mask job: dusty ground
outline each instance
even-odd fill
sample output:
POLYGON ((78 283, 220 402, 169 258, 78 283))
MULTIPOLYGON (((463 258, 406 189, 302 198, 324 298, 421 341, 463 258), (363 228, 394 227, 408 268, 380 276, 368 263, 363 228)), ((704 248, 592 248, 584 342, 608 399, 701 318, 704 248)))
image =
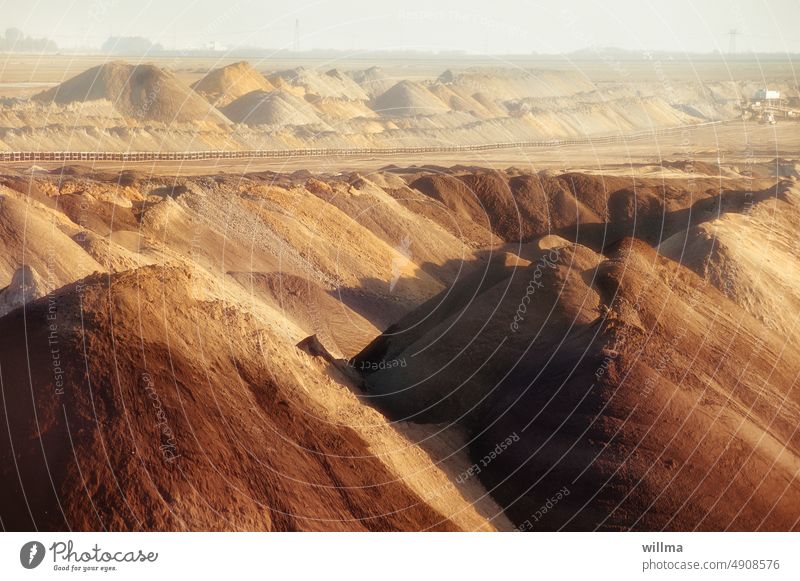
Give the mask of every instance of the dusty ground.
MULTIPOLYGON (((429 165, 447 167, 458 165, 503 169, 513 167, 536 171, 545 169, 631 175, 647 171, 657 174, 667 171, 659 165, 662 160, 691 159, 704 162, 734 164, 761 163, 780 157, 792 158, 800 148, 800 125, 785 123, 771 126, 750 122, 733 122, 718 127, 690 129, 687 133, 633 141, 624 144, 566 145, 553 148, 535 148, 474 153, 468 159, 462 154, 393 155, 381 157, 307 158, 272 160, 237 160, 127 163, 113 162, 94 162, 81 165, 103 171, 122 171, 128 169, 159 175, 200 175, 212 173, 235 174, 262 171, 286 172, 309 171, 316 173, 335 173, 341 171, 374 172, 391 165, 408 167, 429 165)), ((31 163, 9 163, 4 165, 17 171, 29 170, 31 163)), ((37 162, 36 166, 52 170, 63 166, 58 163, 37 162)))

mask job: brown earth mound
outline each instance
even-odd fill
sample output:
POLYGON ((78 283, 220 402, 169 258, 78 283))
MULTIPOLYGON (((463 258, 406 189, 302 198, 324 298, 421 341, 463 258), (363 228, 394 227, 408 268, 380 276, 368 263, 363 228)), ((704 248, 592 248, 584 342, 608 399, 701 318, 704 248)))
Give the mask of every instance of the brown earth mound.
POLYGON ((432 93, 423 85, 417 82, 405 80, 399 82, 373 100, 370 105, 373 110, 382 115, 391 117, 398 116, 410 116, 431 115, 447 112, 449 109, 447 105, 432 93))
POLYGON ((795 180, 742 179, 738 171, 712 176, 711 169, 677 163, 664 178, 453 167, 388 167, 376 174, 294 172, 174 177, 92 172, 88 169, 0 175, 0 312, 0 368, 7 425, 0 432, 0 521, 9 529, 154 530, 389 530, 509 528, 487 490, 522 529, 797 529, 800 396, 793 387, 800 365, 792 305, 800 305, 793 236, 800 224, 795 180))
POLYGON ((350 72, 349 75, 355 82, 359 84, 369 97, 372 98, 382 94, 391 88, 395 83, 383 70, 376 66, 363 70, 350 72))
POLYGON ((339 98, 351 100, 366 100, 368 97, 366 93, 353 79, 336 69, 332 69, 325 72, 303 67, 278 72, 270 76, 270 81, 278 87, 286 85, 299 89, 303 94, 324 98, 339 98))
POLYGON ((785 180, 775 188, 764 192, 745 192, 740 208, 731 207, 717 218, 691 227, 668 238, 658 248, 659 253, 672 259, 691 269, 768 327, 788 337, 796 335, 798 324, 796 314, 800 308, 800 269, 796 267, 797 245, 795 234, 800 228, 800 192, 796 184, 785 180))
POLYGON ((116 110, 133 122, 153 121, 167 124, 187 122, 191 123, 206 122, 226 125, 227 121, 217 110, 178 79, 173 72, 148 64, 132 65, 121 62, 111 62, 90 69, 62 83, 35 96, 34 100, 61 104, 80 103, 102 100, 110 101, 116 110))
POLYGON ((358 431, 326 417, 314 393, 326 393, 329 400, 339 391, 310 357, 279 342, 264 326, 223 301, 197 301, 188 290, 198 276, 183 270, 149 267, 118 275, 89 277, 82 288, 66 287, 53 296, 58 315, 48 319, 49 303, 43 299, 0 319, 0 366, 4 388, 2 411, 10 423, 0 436, 2 523, 6 530, 452 530, 459 526, 432 508, 371 451, 372 445, 358 431), (321 391, 313 382, 326 384, 321 391))
POLYGON ((718 180, 707 176, 664 180, 567 173, 554 175, 475 170, 464 173, 444 170, 437 174, 428 172, 409 178, 409 186, 442 203, 455 214, 490 229, 505 241, 529 241, 550 234, 555 234, 599 250, 627 236, 634 236, 655 244, 686 228, 688 223, 710 220, 729 207, 740 206, 745 192, 735 189, 738 184, 753 187, 747 180, 729 181, 726 188, 721 190, 718 180))
POLYGON ((258 90, 251 92, 236 99, 221 110, 232 122, 253 125, 264 125, 283 126, 317 124, 321 122, 313 107, 303 99, 285 91, 279 90, 268 92, 258 90))
POLYGON ((798 345, 774 334, 690 271, 659 256, 645 243, 629 239, 617 246, 606 259, 584 248, 547 241, 540 257, 525 268, 508 268, 506 278, 461 289, 455 304, 433 300, 374 342, 356 361, 409 359, 409 366, 372 371, 364 377, 375 401, 397 419, 460 423, 471 429, 473 460, 484 463, 479 477, 518 525, 528 530, 662 530, 794 530, 800 526, 796 509, 800 488, 793 476, 800 466, 800 437, 796 429, 800 398, 793 381, 800 369, 798 345))
POLYGON ((223 107, 239 97, 254 91, 271 91, 276 88, 261 74, 257 71, 247 62, 241 61, 211 71, 204 77, 192 85, 193 89, 216 107, 223 107))

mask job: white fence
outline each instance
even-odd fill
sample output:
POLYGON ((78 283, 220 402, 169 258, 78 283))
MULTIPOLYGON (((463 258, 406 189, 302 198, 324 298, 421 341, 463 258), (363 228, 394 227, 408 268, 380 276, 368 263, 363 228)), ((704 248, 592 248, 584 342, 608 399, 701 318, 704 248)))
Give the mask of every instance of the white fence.
POLYGON ((272 159, 330 157, 379 156, 410 154, 474 152, 510 149, 541 148, 588 144, 603 144, 634 141, 680 133, 704 127, 719 125, 724 121, 714 121, 705 123, 636 132, 636 133, 569 139, 559 139, 467 145, 377 148, 317 148, 274 150, 214 150, 179 152, 174 151, 150 152, 133 151, 121 152, 75 151, 46 151, 0 152, 0 162, 28 162, 99 161, 134 162, 159 161, 184 161, 230 159, 272 159))

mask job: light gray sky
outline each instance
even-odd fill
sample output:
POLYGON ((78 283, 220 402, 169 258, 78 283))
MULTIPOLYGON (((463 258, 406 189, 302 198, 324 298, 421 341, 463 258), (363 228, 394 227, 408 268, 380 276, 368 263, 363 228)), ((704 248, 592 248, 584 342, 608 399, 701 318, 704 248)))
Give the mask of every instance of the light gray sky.
POLYGON ((322 48, 346 50, 383 49, 457 50, 473 53, 560 53, 590 47, 618 47, 635 50, 668 50, 682 52, 728 51, 730 29, 738 29, 737 52, 800 52, 800 0, 367 0, 29 0, 0 0, 0 28, 17 27, 29 35, 50 37, 63 47, 98 46, 109 36, 145 36, 168 47, 199 47, 213 40, 229 47, 256 46, 271 48, 292 48, 295 35, 295 19, 300 21, 300 49, 322 48))

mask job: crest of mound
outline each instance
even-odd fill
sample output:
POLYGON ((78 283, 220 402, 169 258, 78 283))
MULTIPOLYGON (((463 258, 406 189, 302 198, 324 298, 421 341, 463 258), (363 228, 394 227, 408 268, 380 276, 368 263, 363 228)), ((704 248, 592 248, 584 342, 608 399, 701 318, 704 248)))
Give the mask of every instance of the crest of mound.
POLYGON ((290 126, 316 124, 322 123, 312 105, 302 98, 283 90, 268 91, 256 90, 236 99, 222 109, 223 114, 233 122, 252 125, 290 126))
MULTIPOLYGON (((685 229, 689 221, 705 220, 723 211, 740 210, 748 201, 746 193, 735 181, 724 191, 710 178, 704 177, 664 180, 578 173, 541 172, 533 174, 473 169, 465 172, 458 167, 417 173, 408 177, 410 187, 443 204, 454 214, 491 230, 506 241, 530 241, 549 234, 555 234, 597 250, 632 235, 654 245, 685 229), (697 188, 693 194, 689 188, 690 183, 697 188)), ((769 192, 757 192, 759 199, 769 192)))
POLYGON ((349 72, 350 77, 361 86, 370 98, 374 98, 390 89, 396 83, 380 68, 376 66, 363 70, 349 72))
POLYGON ((426 116, 449 112, 449 107, 440 99, 422 84, 414 81, 404 80, 399 82, 373 100, 370 105, 373 110, 381 115, 390 117, 405 116, 426 116))
POLYGON ((692 226, 671 236, 658 247, 659 253, 691 269, 768 327, 788 336, 797 334, 798 325, 797 314, 800 310, 800 269, 797 263, 794 239, 779 233, 797 232, 800 227, 800 190, 786 181, 765 197, 750 192, 741 212, 728 212, 711 221, 692 226))
POLYGON ((317 360, 279 339, 261 319, 223 300, 195 300, 191 286, 205 283, 195 270, 152 266, 118 274, 93 276, 56 292, 57 320, 48 319, 50 299, 41 299, 0 319, 0 371, 5 389, 0 409, 10 421, 0 436, 0 491, 5 499, 0 514, 7 530, 342 530, 449 530, 489 526, 455 493, 444 493, 452 504, 423 500, 418 491, 450 482, 433 479, 416 488, 408 471, 424 474, 437 469, 419 463, 419 449, 399 435, 378 413, 362 405, 349 388, 331 379, 317 360), (52 323, 57 325, 58 369, 54 369, 52 323), (407 471, 400 477, 388 458, 392 457, 407 471), (472 522, 457 515, 472 510, 472 522), (430 503, 455 516, 452 521, 430 503), (10 365, 24 359, 29 365, 10 365), (397 452, 412 447, 416 453, 397 452))
POLYGON ((152 121, 162 123, 205 122, 226 124, 227 120, 208 102, 177 78, 173 72, 150 64, 133 65, 122 62, 109 62, 90 69, 54 87, 36 95, 35 100, 63 105, 103 100, 111 102, 115 109, 129 120, 136 122, 152 121))
POLYGON ((147 248, 142 242, 137 232, 118 230, 107 236, 102 236, 90 231, 83 231, 72 237, 86 252, 90 256, 109 272, 120 272, 155 263, 153 257, 144 252, 147 248), (123 240, 129 236, 135 239, 135 243, 131 245, 134 250, 130 250, 115 240, 123 240))
POLYGON ((260 73, 256 70, 246 61, 241 61, 211 71, 204 77, 192 85, 193 89, 217 107, 222 107, 234 100, 248 93, 255 91, 271 91, 276 88, 260 73))
POLYGON ((270 76, 270 81, 277 86, 283 86, 283 84, 300 89, 306 94, 324 98, 335 98, 364 101, 368 99, 367 93, 349 76, 335 69, 324 72, 303 67, 278 72, 270 76))
POLYGON ((511 177, 501 172, 473 172, 459 175, 432 174, 419 177, 408 185, 445 205, 456 215, 470 220, 491 230, 506 241, 527 240, 550 233, 558 233, 574 239, 578 225, 600 224, 601 218, 592 207, 602 207, 608 194, 604 189, 600 194, 601 200, 590 199, 586 187, 575 186, 568 178, 548 178, 543 176, 529 175, 511 177))

